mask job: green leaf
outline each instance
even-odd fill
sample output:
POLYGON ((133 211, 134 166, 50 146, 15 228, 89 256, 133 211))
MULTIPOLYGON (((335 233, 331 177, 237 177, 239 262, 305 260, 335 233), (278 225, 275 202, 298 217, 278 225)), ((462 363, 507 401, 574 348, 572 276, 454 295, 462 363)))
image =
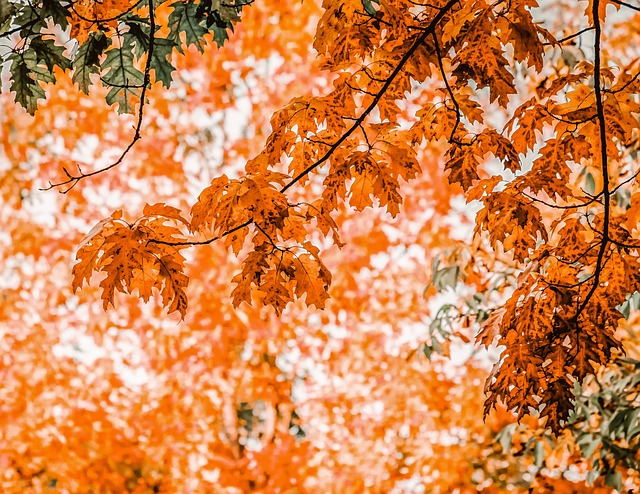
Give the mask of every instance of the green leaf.
POLYGON ((129 16, 124 23, 128 27, 128 31, 123 35, 123 46, 132 46, 134 55, 138 58, 142 57, 148 51, 149 41, 149 34, 150 28, 147 20, 136 15, 137 16, 129 16))
POLYGON ((195 17, 199 20, 203 19, 207 28, 213 32, 214 41, 220 48, 228 38, 228 30, 233 31, 233 23, 239 21, 239 13, 242 7, 246 3, 242 2, 231 5, 220 0, 200 0, 195 11, 195 17))
POLYGON ((368 15, 376 17, 377 12, 376 8, 373 5, 373 3, 380 4, 375 0, 361 0, 363 7, 368 15))
POLYGON ((16 11, 16 6, 7 0, 0 0, 0 33, 5 32, 9 28, 12 18, 16 11))
POLYGON ((38 36, 32 38, 29 45, 29 50, 33 50, 35 52, 38 64, 44 63, 53 77, 53 71, 56 66, 64 70, 71 68, 71 61, 64 55, 65 47, 56 45, 53 39, 38 36))
POLYGON ((579 438, 577 442, 584 458, 588 458, 592 456, 592 455, 596 449, 600 444, 600 440, 593 435, 589 433, 579 438))
POLYGON ((517 426, 516 422, 506 426, 497 434, 495 439, 498 441, 502 449, 505 454, 509 454, 510 450, 511 450, 513 434, 517 426))
MULTIPOLYGON (((51 64, 55 65, 56 51, 59 47, 55 47, 52 40, 44 40, 35 38, 30 41, 37 47, 20 52, 13 52, 7 59, 12 62, 10 71, 12 81, 11 88, 16 94, 16 101, 22 105, 30 114, 34 114, 37 108, 37 100, 45 97, 45 92, 39 83, 55 82, 55 77, 50 68, 42 65, 42 61, 47 65, 51 64)), ((61 61, 62 65, 66 63, 61 61)))
POLYGON ((535 442, 534 449, 534 462, 537 468, 541 468, 543 464, 544 460, 544 443, 540 440, 535 442))
POLYGON ((585 183, 585 192, 590 195, 596 194, 595 193, 595 180, 593 176, 590 172, 586 172, 585 183))
POLYGON ((441 350, 441 346, 439 342, 434 338, 432 338, 431 343, 432 344, 425 343, 422 348, 423 352, 427 359, 431 360, 431 356, 435 353, 439 353, 441 350))
POLYGON ((168 39, 173 40, 181 54, 182 52, 180 34, 185 32, 185 41, 187 46, 194 44, 200 52, 204 52, 204 45, 203 38, 208 32, 207 28, 196 18, 196 11, 198 6, 192 3, 187 3, 177 2, 172 5, 173 10, 169 16, 168 24, 170 29, 170 33, 168 39))
MULTIPOLYGON (((63 5, 63 3, 58 0, 42 0, 41 14, 43 18, 52 18, 55 24, 60 26, 63 30, 68 26, 68 17, 70 17, 70 13, 67 6, 63 5)), ((66 4, 71 6, 71 3, 66 4)))
POLYGON ((628 413, 627 418, 625 422, 626 434, 626 441, 632 441, 640 432, 640 419, 639 415, 640 411, 639 409, 634 409, 628 413))
POLYGON ((618 491, 622 491, 622 476, 620 472, 610 472, 605 475, 605 485, 617 489, 618 491))
POLYGON ((29 5, 20 5, 11 22, 11 24, 22 28, 19 32, 20 37, 27 38, 40 31, 41 28, 45 26, 43 19, 39 16, 39 12, 29 5))
POLYGON ((614 196, 615 202, 616 200, 616 205, 624 210, 628 210, 630 208, 631 204, 630 205, 631 191, 625 188, 620 188, 615 192, 614 196))
MULTIPOLYGON (((227 30, 227 28, 218 26, 214 24, 212 27, 214 35, 214 40, 219 47, 223 46, 224 42, 228 40, 229 36, 227 30)), ((229 25, 229 29, 233 30, 233 27, 229 25)))
POLYGON ((623 426, 628 415, 630 415, 630 412, 624 409, 620 409, 613 413, 607 427, 609 436, 613 438, 618 437, 619 429, 623 426))
POLYGON ((624 319, 628 319, 629 318, 631 309, 629 300, 627 300, 615 308, 623 315, 624 319))
POLYGON ((155 73, 155 79, 162 82, 165 87, 169 88, 172 81, 172 72, 176 70, 170 61, 173 48, 176 47, 175 43, 169 39, 159 38, 154 38, 154 49, 151 61, 151 69, 153 69, 155 73))
MULTIPOLYGON (((172 72, 176 70, 170 61, 173 48, 177 48, 176 44, 173 40, 164 38, 154 37, 154 48, 151 60, 151 69, 153 69, 155 74, 155 80, 160 81, 168 89, 172 81, 172 72)), ((132 48, 134 55, 139 58, 149 51, 150 32, 150 27, 146 20, 134 15, 133 17, 125 22, 129 30, 124 36, 123 47, 132 48)))
POLYGON ((594 463, 593 468, 588 472, 586 477, 586 481, 588 485, 593 485, 593 484, 599 477, 601 472, 600 469, 597 464, 594 463))
POLYGON ((106 36, 102 31, 90 33, 88 40, 80 46, 73 61, 73 66, 74 70, 72 78, 73 82, 78 84, 80 90, 88 95, 88 89, 91 84, 90 75, 99 73, 100 69, 99 65, 100 57, 111 44, 111 39, 106 36))
POLYGON ((432 278, 432 283, 437 291, 442 291, 448 288, 454 288, 458 281, 460 271, 458 266, 452 266, 440 269, 434 272, 432 278))
POLYGON ((101 78, 105 84, 112 86, 111 90, 107 94, 106 100, 108 104, 118 103, 118 113, 133 113, 135 110, 135 104, 139 101, 144 77, 143 73, 134 66, 134 56, 131 50, 114 48, 106 52, 106 58, 102 65, 102 69, 108 72, 101 78))
POLYGON ((42 87, 36 81, 32 74, 30 65, 33 61, 30 57, 35 57, 35 54, 28 52, 24 54, 14 52, 7 58, 12 61, 10 70, 11 76, 11 89, 16 95, 15 100, 26 109, 29 114, 33 115, 37 108, 37 100, 45 97, 45 93, 42 87))

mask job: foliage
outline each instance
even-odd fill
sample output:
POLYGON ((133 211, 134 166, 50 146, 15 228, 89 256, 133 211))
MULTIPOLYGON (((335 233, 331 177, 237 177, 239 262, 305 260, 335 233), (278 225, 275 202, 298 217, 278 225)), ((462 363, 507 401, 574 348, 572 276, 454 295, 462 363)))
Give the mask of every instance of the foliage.
MULTIPOLYGON (((111 388, 89 391, 88 403, 112 402, 109 416, 93 418, 101 426, 79 442, 113 481, 112 490, 237 488, 244 491, 321 490, 386 492, 420 483, 441 492, 497 492, 516 488, 542 492, 637 487, 636 361, 615 359, 631 348, 623 328, 640 283, 637 213, 640 70, 638 66, 638 6, 607 0, 553 5, 559 23, 543 19, 537 1, 324 1, 322 6, 271 4, 259 12, 253 4, 236 27, 239 35, 218 51, 204 50, 208 33, 221 45, 244 3, 180 2, 122 4, 11 4, 5 0, 0 9, 6 35, 16 37, 9 53, 12 97, 32 112, 47 83, 58 79, 56 91, 76 85, 86 93, 99 73, 108 105, 118 101, 120 112, 136 112, 133 138, 116 160, 70 169, 71 154, 38 172, 46 181, 56 168, 63 178, 54 183, 92 220, 103 217, 79 244, 70 288, 85 302, 99 296, 104 307, 115 305, 106 325, 132 330, 158 386, 111 398, 111 388), (252 116, 243 138, 223 137, 221 166, 190 176, 180 157, 199 147, 188 141, 193 122, 165 142, 171 149, 154 163, 169 126, 199 105, 213 114, 237 103, 237 81, 263 79, 275 52, 285 61, 287 90, 260 85, 267 97, 252 104, 275 110, 269 123, 252 116), (484 412, 479 410, 482 360, 471 356, 453 377, 438 367, 441 360, 474 337, 485 346, 499 345, 500 355, 486 380, 484 412), (155 295, 168 313, 178 312, 182 328, 165 334, 158 307, 144 308, 115 292, 134 293, 147 302, 155 295), (111 214, 113 198, 92 206, 83 195, 93 177, 98 191, 121 190, 128 194, 111 214), (447 218, 457 195, 478 207, 474 222, 447 218), (430 311, 424 301, 453 288, 460 297, 430 311), (156 410, 151 437, 135 420, 151 408, 156 410), (281 30, 284 38, 270 44, 250 35, 281 30), (318 21, 313 41, 298 24, 309 17, 318 21), (142 110, 151 81, 157 94, 145 117, 142 110), (151 178, 146 195, 127 182, 151 178), (459 233, 451 221, 474 228, 473 239, 459 233), (75 56, 62 47, 69 35, 78 40, 75 56), (125 175, 112 170, 126 162, 139 163, 125 175), (389 261, 400 253, 408 265, 392 268, 389 261), (314 66, 305 54, 311 42, 318 55, 314 66), (433 362, 425 365, 415 357, 418 346, 433 362), (514 424, 511 413, 531 426, 523 431, 514 424), (109 450, 92 446, 114 436, 109 450), (194 201, 192 183, 200 184, 207 182, 194 201), (145 310, 153 315, 151 324, 138 320, 145 310), (172 449, 162 437, 181 437, 172 449), (403 327, 421 330, 421 342, 403 327), (239 53, 264 62, 252 66, 239 53), (102 274, 96 292, 93 273, 102 274), (304 381, 305 397, 295 396, 304 381)), ((19 453, 2 457, 15 478, 77 490, 64 465, 33 452, 53 444, 78 454, 60 420, 43 440, 36 425, 12 408, 8 416, 22 419, 19 453)), ((106 153, 127 140, 119 126, 92 130, 106 153)), ((19 164, 8 175, 28 191, 19 169, 28 152, 4 139, 5 154, 19 164)), ((68 360, 51 358, 55 379, 78 372, 68 360)), ((99 369, 116 391, 128 387, 106 362, 99 369)), ((36 410, 52 410, 61 403, 33 390, 36 410)), ((58 129, 71 150, 83 142, 83 124, 77 121, 80 137, 58 129)), ((15 382, 28 382, 33 362, 16 369, 15 382)), ((120 340, 99 328, 92 337, 109 345, 120 340)), ((35 130, 18 117, 4 128, 35 130)), ((24 354, 17 336, 3 351, 24 354)), ((40 112, 54 112, 54 89, 40 112)), ((74 425, 95 412, 81 407, 74 425)), ((39 343, 53 336, 37 329, 39 343)))
POLYGON ((88 93, 90 86, 97 81, 110 88, 106 96, 107 104, 117 103, 119 112, 132 113, 144 98, 147 88, 155 81, 169 88, 175 68, 171 62, 172 51, 183 52, 183 46, 195 45, 202 52, 207 34, 220 46, 227 40, 229 31, 238 20, 243 6, 250 4, 253 0, 188 2, 177 1, 159 2, 157 10, 153 0, 61 1, 24 2, 17 0, 1 0, 0 5, 0 38, 9 38, 11 42, 10 50, 2 55, 1 65, 9 64, 11 78, 10 90, 15 94, 15 100, 32 114, 36 111, 39 99, 45 98, 44 83, 55 83, 57 71, 72 69, 73 80, 83 92, 88 93))

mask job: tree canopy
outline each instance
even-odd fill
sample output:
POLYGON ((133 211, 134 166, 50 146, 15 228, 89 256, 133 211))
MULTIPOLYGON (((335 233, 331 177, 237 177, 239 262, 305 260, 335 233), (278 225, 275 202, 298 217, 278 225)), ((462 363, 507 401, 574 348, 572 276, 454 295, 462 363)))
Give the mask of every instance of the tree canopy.
POLYGON ((640 423, 636 310, 640 308, 639 147, 640 125, 640 5, 619 0, 540 2, 533 0, 362 0, 310 2, 188 0, 0 1, 0 53, 3 69, 2 129, 3 259, 9 269, 2 287, 2 418, 0 444, 4 488, 77 492, 305 492, 315 489, 340 492, 594 492, 637 488, 640 423))

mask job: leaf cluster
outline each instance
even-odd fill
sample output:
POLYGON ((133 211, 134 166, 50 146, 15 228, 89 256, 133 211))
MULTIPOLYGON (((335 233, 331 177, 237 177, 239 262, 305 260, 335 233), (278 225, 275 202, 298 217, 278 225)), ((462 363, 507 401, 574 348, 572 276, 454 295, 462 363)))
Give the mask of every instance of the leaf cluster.
POLYGON ((38 100, 46 98, 45 88, 47 83, 55 83, 57 71, 72 71, 73 82, 86 94, 94 83, 110 88, 105 98, 109 104, 118 104, 119 113, 133 113, 143 97, 144 90, 156 81, 168 88, 171 84, 175 68, 172 61, 174 52, 183 53, 185 48, 194 45, 201 53, 210 38, 220 47, 227 39, 245 6, 253 0, 233 0, 228 2, 219 0, 157 2, 153 0, 57 1, 24 2, 16 0, 0 0, 0 39, 6 38, 9 49, 1 53, 0 66, 10 68, 10 89, 15 95, 15 100, 32 115, 38 107, 38 100))

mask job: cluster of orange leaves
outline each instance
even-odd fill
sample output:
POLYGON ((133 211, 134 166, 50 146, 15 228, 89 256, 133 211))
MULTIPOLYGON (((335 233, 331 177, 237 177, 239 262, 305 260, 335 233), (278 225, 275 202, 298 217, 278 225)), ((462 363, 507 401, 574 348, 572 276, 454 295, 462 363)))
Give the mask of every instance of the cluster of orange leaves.
MULTIPOLYGON (((224 150, 225 159, 242 159, 253 154, 240 178, 214 178, 192 205, 181 193, 180 209, 162 203, 142 206, 142 217, 126 222, 120 210, 101 222, 84 239, 77 254, 72 288, 77 291, 96 271, 104 307, 115 303, 116 291, 137 294, 146 301, 156 292, 169 312, 178 312, 189 326, 207 331, 162 335, 161 323, 151 341, 136 304, 123 305, 150 352, 148 367, 167 380, 159 394, 148 393, 136 404, 111 399, 109 386, 96 395, 96 404, 109 403, 109 410, 118 418, 131 406, 126 428, 108 422, 100 413, 83 408, 83 390, 76 382, 72 394, 79 404, 69 423, 94 420, 103 430, 83 431, 79 444, 103 470, 93 469, 86 486, 144 491, 185 488, 180 476, 198 478, 200 487, 233 486, 241 490, 313 489, 330 485, 343 492, 388 491, 417 475, 443 492, 500 492, 500 484, 516 486, 527 462, 502 470, 500 451, 486 452, 487 434, 494 433, 511 417, 501 409, 490 430, 483 429, 473 404, 482 399, 476 382, 470 390, 460 380, 479 381, 482 371, 470 364, 464 377, 447 378, 379 350, 390 342, 379 329, 415 321, 415 294, 401 294, 388 288, 416 273, 382 273, 368 280, 367 263, 391 243, 383 232, 389 224, 367 210, 365 231, 351 232, 345 204, 361 211, 374 204, 386 208, 392 217, 401 212, 422 223, 415 242, 441 249, 451 231, 435 221, 425 221, 419 196, 440 197, 435 208, 446 211, 452 190, 441 185, 443 168, 469 199, 483 203, 475 224, 480 251, 472 254, 488 265, 496 258, 519 274, 506 303, 484 322, 479 340, 487 345, 497 341, 505 347, 487 385, 487 409, 502 400, 521 415, 543 404, 548 426, 560 427, 568 412, 573 382, 605 363, 620 344, 614 335, 620 315, 615 308, 637 287, 637 191, 634 179, 630 184, 630 208, 603 193, 601 122, 605 122, 608 173, 613 185, 635 175, 633 159, 638 130, 637 67, 626 62, 616 72, 587 60, 575 65, 557 65, 552 75, 544 73, 545 52, 563 49, 548 31, 534 23, 534 0, 514 0, 508 3, 441 1, 422 7, 408 1, 381 2, 376 16, 363 12, 362 1, 325 1, 313 46, 319 54, 319 68, 330 72, 333 86, 292 88, 311 95, 290 100, 272 118, 265 146, 255 155, 255 141, 224 150), (293 378, 280 371, 275 361, 300 329, 323 342, 321 351, 305 338, 301 345, 320 362, 326 350, 333 358, 325 365, 351 385, 341 389, 335 382, 304 404, 329 432, 316 435, 336 448, 296 441, 288 431, 293 421, 293 378), (271 305, 277 313, 303 296, 308 305, 328 308, 320 323, 327 326, 344 324, 359 336, 338 344, 310 322, 315 312, 295 305, 301 312, 272 330, 272 316, 239 304, 271 305), (504 108, 518 95, 513 65, 532 70, 528 99, 509 112, 504 108), (197 269, 190 273, 183 249, 220 241, 242 264, 236 266, 222 250, 201 249, 191 260, 197 269), (266 421, 257 419, 253 429, 239 419, 242 404, 264 402, 266 421), (372 427, 363 395, 385 401, 384 417, 372 427), (463 437, 453 448, 445 445, 459 427, 472 431, 473 447, 463 437), (201 473, 193 474, 188 456, 200 453, 209 458, 201 473), (223 304, 229 279, 235 284, 232 305, 249 312, 235 312, 223 304), (404 315, 387 314, 386 307, 413 298, 404 315), (153 406, 161 417, 151 424, 135 422, 153 406), (508 113, 505 126, 494 126, 491 111, 508 113), (94 442, 116 435, 105 454, 94 442), (607 90, 598 101, 591 80, 600 81, 607 90), (257 346, 248 360, 240 358, 250 340, 257 346), (386 285, 378 301, 372 303, 369 292, 386 285), (469 479, 474 470, 482 470, 484 485, 469 479), (388 423, 401 417, 408 433, 388 423), (323 483, 321 476, 336 472, 334 484, 323 483), (329 248, 346 244, 344 258, 329 248), (402 376, 403 386, 388 380, 391 374, 402 376), (523 157, 539 148, 530 166, 523 157), (587 175, 596 187, 587 195, 587 175), (162 438, 180 438, 174 448, 162 438), (245 447, 251 440, 261 442, 255 450, 245 447), (552 131, 555 137, 542 143, 541 136, 552 131), (375 318, 383 326, 365 329, 375 318), (432 157, 446 146, 443 160, 432 157)), ((179 178, 182 173, 179 162, 153 163, 170 103, 157 102, 158 117, 140 145, 131 176, 144 176, 149 170, 179 178)), ((21 463, 8 451, 3 452, 4 467, 33 484, 63 477, 73 491, 73 475, 59 475, 66 467, 75 474, 88 464, 59 465, 49 459, 44 472, 39 458, 21 463)), ((188 102, 216 107, 231 99, 230 79, 215 56, 200 61, 207 75, 203 84, 218 84, 215 92, 187 88, 188 102)), ((590 489, 565 479, 538 479, 538 492, 590 489)), ((22 443, 40 445, 37 423, 20 430, 22 443)), ((464 266, 466 278, 486 290, 487 277, 478 276, 479 265, 464 266)), ((605 25, 605 1, 595 2, 602 14, 585 18, 605 25)), ((55 369, 57 376, 73 375, 71 361, 55 369)), ((112 185, 126 188, 126 175, 112 174, 112 185)), ((6 343, 5 351, 22 348, 21 339, 6 343)), ((74 449, 58 438, 46 444, 74 449)), ((269 13, 252 27, 268 25, 269 13)), ((24 447, 20 457, 38 456, 24 447)), ((87 128, 95 119, 82 113, 87 128)), ((113 389, 124 385, 111 375, 113 389)), ((284 23, 297 13, 282 13, 284 23)), ((163 143, 175 155, 173 141, 163 143)))
POLYGON ((129 11, 141 2, 134 0, 81 0, 72 4, 72 13, 70 21, 71 27, 70 35, 80 43, 84 43, 88 38, 90 33, 108 29, 116 28, 118 23, 118 17, 124 13, 129 11))
MULTIPOLYGON (((323 308, 331 278, 311 240, 318 232, 339 244, 338 229, 332 215, 342 200, 359 210, 377 203, 395 217, 402 203, 399 180, 410 181, 420 172, 414 146, 423 141, 448 140, 444 166, 450 182, 460 185, 469 199, 484 204, 476 219, 476 234, 487 234, 492 250, 505 252, 522 271, 510 299, 484 327, 479 339, 489 345, 498 334, 505 349, 487 385, 487 410, 501 400, 521 415, 542 405, 552 427, 558 430, 570 411, 572 383, 595 371, 594 364, 605 364, 621 343, 613 337, 620 314, 615 308, 640 286, 636 249, 625 208, 614 205, 613 189, 602 176, 636 175, 630 158, 637 140, 640 82, 633 61, 614 73, 605 63, 601 33, 597 36, 597 61, 586 59, 553 76, 540 77, 529 98, 508 114, 507 124, 498 128, 485 119, 486 109, 471 95, 486 88, 489 109, 505 108, 517 92, 512 66, 515 62, 541 74, 544 54, 550 49, 562 50, 561 44, 532 18, 535 0, 521 0, 497 4, 449 1, 422 6, 401 2, 381 3, 375 16, 363 11, 361 2, 325 2, 313 45, 320 57, 320 67, 336 74, 332 90, 323 96, 295 98, 271 118, 272 130, 261 153, 246 163, 245 175, 238 179, 216 178, 193 205, 189 232, 206 236, 206 240, 170 239, 166 229, 156 233, 148 216, 133 224, 133 234, 114 238, 135 258, 128 266, 112 258, 120 249, 102 250, 93 243, 79 250, 74 289, 86 279, 92 266, 106 273, 104 300, 111 302, 114 285, 123 292, 138 289, 145 300, 153 286, 162 286, 166 305, 184 316, 187 304, 180 290, 165 287, 186 285, 179 250, 185 246, 221 240, 244 259, 242 271, 235 278, 234 305, 255 297, 279 313, 290 301, 306 295, 307 303, 323 308), (435 81, 436 97, 420 104, 410 127, 399 125, 401 119, 412 121, 403 105, 415 84, 422 84, 435 81), (540 135, 551 129, 556 137, 546 140, 528 168, 523 163, 540 142, 540 135), (483 166, 489 156, 500 162, 504 172, 489 175, 483 166), (597 193, 584 193, 585 169, 596 184, 597 193), (173 245, 177 261, 166 268, 163 264, 173 245), (310 200, 299 188, 319 190, 320 198, 310 200), (595 78, 601 84, 594 89, 588 83, 595 78), (550 215, 545 210, 556 207, 560 214, 550 215)), ((594 21, 600 33, 603 15, 594 21)), ((601 7, 597 0, 587 10, 601 7)), ((637 194, 630 194, 635 208, 637 194)))

